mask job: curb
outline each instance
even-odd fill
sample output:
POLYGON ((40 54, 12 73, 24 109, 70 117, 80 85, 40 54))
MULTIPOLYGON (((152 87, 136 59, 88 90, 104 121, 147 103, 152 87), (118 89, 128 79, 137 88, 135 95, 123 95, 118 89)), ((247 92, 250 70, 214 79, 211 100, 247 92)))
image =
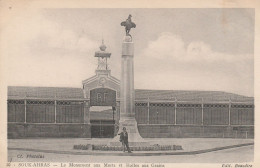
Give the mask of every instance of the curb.
POLYGON ((16 150, 23 151, 40 152, 47 153, 62 154, 81 155, 101 155, 120 156, 152 156, 171 155, 190 155, 206 153, 211 152, 228 149, 246 146, 254 145, 254 143, 247 143, 243 144, 233 145, 227 146, 214 148, 202 150, 193 151, 183 152, 161 152, 151 153, 147 152, 141 153, 124 153, 102 152, 84 152, 68 151, 64 151, 48 150, 36 149, 18 148, 8 148, 8 150, 16 150))

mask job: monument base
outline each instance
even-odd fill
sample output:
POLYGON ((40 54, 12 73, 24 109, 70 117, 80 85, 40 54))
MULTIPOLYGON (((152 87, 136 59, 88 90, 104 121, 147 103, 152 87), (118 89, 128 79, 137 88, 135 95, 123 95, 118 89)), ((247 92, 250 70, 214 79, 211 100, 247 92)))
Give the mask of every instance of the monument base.
POLYGON ((123 127, 125 127, 128 133, 128 138, 129 146, 149 146, 150 144, 149 142, 144 140, 140 135, 137 127, 137 123, 135 119, 136 118, 130 117, 125 117, 122 119, 120 119, 119 124, 119 131, 117 135, 117 136, 114 137, 112 141, 108 143, 108 146, 122 146, 122 143, 118 140, 120 140, 120 135, 118 135, 123 129, 123 127))

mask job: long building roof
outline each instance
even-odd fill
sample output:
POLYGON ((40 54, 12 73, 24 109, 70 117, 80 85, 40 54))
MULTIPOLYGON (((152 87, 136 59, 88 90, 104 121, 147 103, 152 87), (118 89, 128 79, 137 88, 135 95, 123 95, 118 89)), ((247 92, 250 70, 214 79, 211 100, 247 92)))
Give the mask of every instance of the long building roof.
POLYGON ((36 87, 18 86, 8 86, 8 98, 45 98, 70 99, 82 99, 84 98, 83 89, 79 88, 58 87, 36 87))
MULTIPOLYGON (((253 101, 255 98, 236 94, 220 91, 197 91, 175 90, 153 90, 135 89, 135 100, 148 100, 146 99, 154 100, 175 100, 175 97, 179 101, 201 101, 203 98, 203 101, 227 101, 230 99, 233 101, 253 101)), ((84 94, 82 88, 57 87, 38 87, 16 86, 8 86, 8 99, 28 98, 45 99, 43 98, 52 99, 84 99, 84 94)))
POLYGON ((175 100, 175 97, 177 100, 184 101, 202 101, 203 98, 203 101, 229 101, 230 99, 233 101, 253 101, 254 99, 253 97, 249 97, 232 93, 225 92, 221 91, 204 91, 184 90, 147 90, 137 89, 138 90, 135 90, 137 99, 148 99, 148 98, 152 100, 154 99, 163 100, 175 100))

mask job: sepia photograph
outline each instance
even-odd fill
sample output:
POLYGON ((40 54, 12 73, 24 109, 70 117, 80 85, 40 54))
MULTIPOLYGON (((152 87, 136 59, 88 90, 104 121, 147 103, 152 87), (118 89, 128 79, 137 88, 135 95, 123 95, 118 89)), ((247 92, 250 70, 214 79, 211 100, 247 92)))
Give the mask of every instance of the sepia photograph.
MULTIPOLYGON (((7 49, 1 53, 5 61, 6 100, 3 104, 6 110, 0 113, 5 113, 7 160, 5 161, 7 167, 94 167, 168 167, 163 163, 204 163, 217 164, 221 167, 251 167, 254 161, 255 127, 255 76, 254 72, 255 62, 255 8, 249 8, 126 8, 49 7, 18 10, 1 31, 1 35, 5 42, 0 44, 7 49), (98 166, 90 163, 103 163, 98 166)), ((15 10, 15 6, 10 6, 8 10, 15 10)))

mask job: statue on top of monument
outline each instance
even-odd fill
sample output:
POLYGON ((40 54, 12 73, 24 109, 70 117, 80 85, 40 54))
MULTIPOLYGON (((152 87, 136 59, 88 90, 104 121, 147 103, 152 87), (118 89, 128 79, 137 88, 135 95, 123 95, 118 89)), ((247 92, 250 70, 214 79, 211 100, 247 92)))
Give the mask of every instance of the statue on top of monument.
POLYGON ((127 17, 129 18, 125 21, 121 22, 121 26, 125 26, 126 36, 130 36, 131 38, 131 35, 129 33, 131 29, 131 28, 135 28, 136 26, 137 25, 133 22, 131 20, 132 15, 131 14, 127 17))

